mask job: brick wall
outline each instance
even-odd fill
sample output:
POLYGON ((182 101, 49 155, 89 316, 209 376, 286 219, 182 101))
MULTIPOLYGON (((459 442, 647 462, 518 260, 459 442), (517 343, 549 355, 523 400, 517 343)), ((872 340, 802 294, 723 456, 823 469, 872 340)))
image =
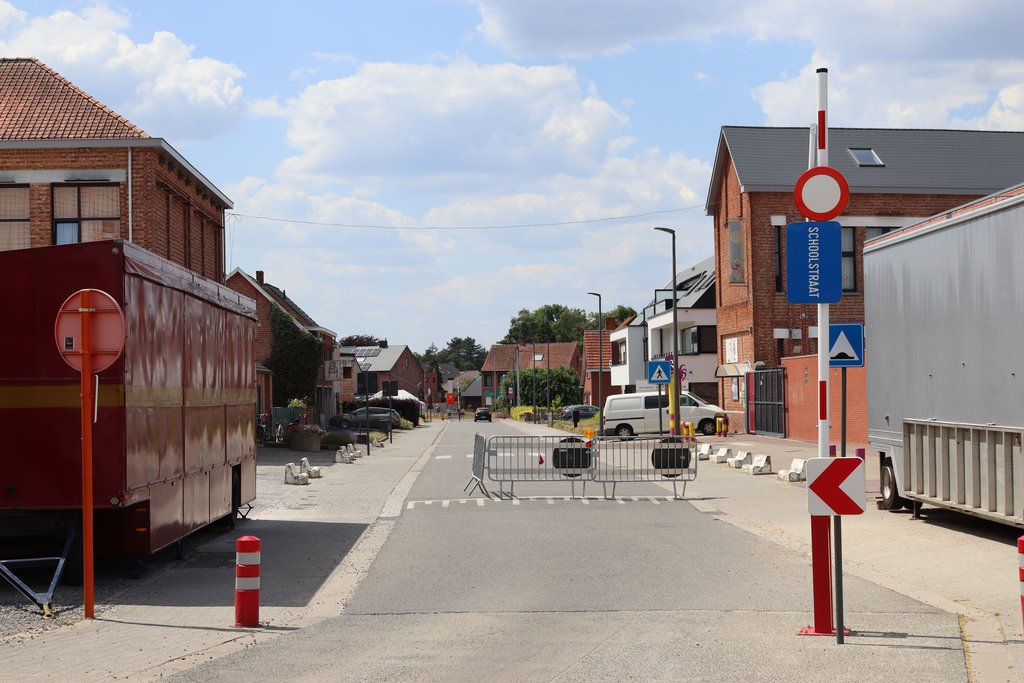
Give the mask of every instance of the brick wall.
MULTIPOLYGON (((154 148, 134 148, 132 152, 132 242, 218 282, 224 282, 223 205, 203 185, 166 153, 154 148)), ((31 170, 120 169, 128 171, 128 152, 127 148, 82 148, 78 149, 41 149, 7 150, 0 152, 0 170, 31 170)), ((30 237, 33 248, 53 245, 51 184, 34 182, 30 187, 30 237)), ((127 181, 120 184, 120 237, 127 240, 129 230, 127 181)))
POLYGON ((424 382, 426 377, 422 366, 410 349, 406 347, 398 358, 391 372, 378 372, 378 388, 383 389, 382 382, 388 380, 398 380, 398 388, 406 391, 418 397, 426 395, 424 382))
POLYGON ((258 322, 254 344, 254 358, 257 363, 261 363, 270 356, 272 345, 272 336, 270 324, 270 302, 263 293, 257 290, 245 277, 237 273, 228 279, 226 283, 228 287, 237 292, 252 299, 256 302, 258 322))
MULTIPOLYGON (((818 441, 817 356, 802 356, 783 359, 782 364, 785 371, 787 437, 810 441, 818 441)), ((867 444, 866 368, 847 368, 847 444, 867 444)), ((829 378, 830 410, 830 443, 839 444, 841 439, 841 369, 835 368, 830 370, 829 378)))
MULTIPOLYGON (((769 367, 778 367, 784 357, 817 353, 817 342, 808 338, 808 328, 817 326, 817 311, 814 305, 789 304, 784 291, 776 293, 776 259, 781 257, 783 290, 785 278, 785 228, 777 245, 776 228, 771 223, 771 215, 784 215, 787 222, 803 220, 797 209, 791 192, 769 193, 742 193, 732 160, 727 158, 718 190, 720 204, 714 208, 717 328, 719 336, 719 362, 725 362, 726 339, 736 338, 739 350, 738 361, 762 361, 769 367), (744 277, 741 283, 730 283, 729 237, 728 221, 741 221, 743 256, 741 266, 744 277), (773 338, 773 328, 800 329, 800 338, 779 341, 773 338)), ((844 215, 886 217, 929 216, 975 199, 975 195, 881 194, 858 194, 852 196, 844 215)), ((835 322, 863 322, 863 247, 866 229, 859 227, 854 230, 855 291, 844 292, 842 302, 830 305, 830 321, 835 322)), ((719 384, 725 410, 742 410, 742 401, 732 401, 728 379, 719 384)))

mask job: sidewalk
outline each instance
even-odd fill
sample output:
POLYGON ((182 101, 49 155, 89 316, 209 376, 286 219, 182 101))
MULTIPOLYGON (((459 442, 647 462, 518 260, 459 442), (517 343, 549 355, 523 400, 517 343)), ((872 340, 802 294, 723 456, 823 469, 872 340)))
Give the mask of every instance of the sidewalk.
MULTIPOLYGON (((877 454, 866 451, 866 514, 843 517, 843 572, 876 583, 960 617, 965 656, 974 681, 1020 681, 1024 666, 1024 637, 1017 572, 1016 540, 1021 530, 953 512, 926 507, 920 520, 913 520, 909 511, 891 512, 877 509, 879 469, 877 454)), ((702 511, 749 532, 806 555, 810 564, 810 517, 808 513, 806 484, 780 481, 775 474, 752 476, 722 464, 699 461, 696 481, 687 485, 685 499, 702 511)), ((697 437, 700 443, 771 456, 774 473, 789 467, 793 458, 817 458, 817 443, 745 434, 732 434, 727 437, 697 437)), ((563 433, 541 425, 514 423, 524 432, 537 435, 563 433)), ((772 577, 779 590, 812 591, 812 586, 793 586, 783 577, 772 577)), ((855 642, 857 623, 845 622, 854 632, 848 642, 855 642)), ((847 455, 854 455, 857 445, 847 444, 847 455)))
POLYGON ((435 421, 396 435, 394 441, 351 464, 335 464, 333 451, 307 453, 260 447, 258 455, 257 498, 248 520, 240 522, 232 532, 199 534, 189 539, 186 559, 144 575, 106 605, 97 604, 97 618, 46 631, 20 634, 0 640, 3 680, 31 681, 58 680, 92 681, 118 679, 151 680, 339 614, 393 526, 411 482, 427 460, 446 423, 435 421), (234 628, 234 539, 252 534, 262 540, 260 629, 234 628), (284 486, 283 465, 306 456, 325 473, 307 486, 284 486))

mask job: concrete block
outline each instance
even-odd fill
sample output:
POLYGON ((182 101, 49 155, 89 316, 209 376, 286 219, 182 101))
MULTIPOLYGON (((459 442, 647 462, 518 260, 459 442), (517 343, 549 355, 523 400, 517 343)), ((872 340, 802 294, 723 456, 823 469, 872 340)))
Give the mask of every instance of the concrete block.
POLYGON ((698 460, 709 460, 710 458, 712 448, 711 444, 707 443, 700 443, 697 448, 698 460))
POLYGON ((742 465, 742 471, 752 475, 771 474, 772 470, 771 459, 769 455, 758 455, 753 457, 751 463, 742 465))
POLYGON ((307 474, 309 479, 322 478, 322 473, 320 466, 311 466, 307 457, 303 457, 300 461, 300 472, 307 474))
POLYGON ((727 459, 726 464, 731 468, 738 469, 742 469, 743 466, 751 463, 752 459, 751 453, 746 451, 739 451, 736 455, 727 459))
POLYGON ((731 448, 727 447, 720 447, 715 453, 710 456, 710 462, 718 464, 725 463, 731 457, 732 453, 731 448))
POLYGON ((791 464, 789 469, 782 470, 778 474, 779 479, 786 481, 795 482, 804 481, 805 477, 804 468, 806 461, 802 459, 794 459, 791 464))
POLYGON ((309 482, 309 478, 307 474, 299 471, 298 467, 293 463, 289 463, 285 465, 285 473, 284 482, 285 484, 308 485, 309 482))
POLYGON ((339 463, 352 464, 355 460, 355 456, 343 448, 341 448, 336 451, 335 456, 335 462, 339 463))

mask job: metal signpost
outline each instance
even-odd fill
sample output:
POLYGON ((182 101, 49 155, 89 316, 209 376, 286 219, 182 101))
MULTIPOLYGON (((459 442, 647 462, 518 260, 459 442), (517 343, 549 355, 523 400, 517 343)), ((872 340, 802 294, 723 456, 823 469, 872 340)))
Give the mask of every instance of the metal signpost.
MULTIPOLYGON (((813 303, 817 305, 817 324, 819 332, 817 355, 818 383, 818 454, 820 458, 829 458, 829 393, 828 382, 829 364, 828 345, 824 343, 829 324, 829 304, 839 301, 842 293, 841 254, 841 226, 832 220, 844 211, 849 201, 849 186, 840 173, 828 167, 827 86, 827 69, 820 67, 817 71, 818 107, 816 125, 812 127, 814 144, 808 171, 801 175, 794 188, 794 199, 802 214, 815 222, 793 223, 787 226, 787 298, 792 303, 813 303)), ((830 635, 834 632, 831 617, 830 531, 827 516, 811 513, 812 577, 814 600, 814 626, 800 629, 799 633, 806 635, 830 635)), ((840 532, 838 517, 835 522, 837 538, 840 532)), ((836 632, 841 643, 842 632, 836 632)))
POLYGON ((832 515, 834 521, 835 543, 834 565, 835 583, 836 627, 835 632, 838 644, 843 644, 845 635, 849 632, 844 626, 843 601, 842 563, 841 516, 862 514, 866 508, 864 461, 859 458, 814 458, 807 461, 805 467, 808 496, 808 510, 813 519, 817 517, 825 519, 832 515))
POLYGON ((110 367, 121 356, 125 341, 125 321, 120 305, 108 294, 100 290, 82 289, 69 296, 60 307, 55 324, 55 341, 59 352, 67 364, 80 372, 82 449, 82 520, 83 542, 83 586, 85 618, 94 619, 94 573, 92 427, 96 419, 95 408, 98 404, 98 376, 94 387, 92 376, 110 367))
POLYGON ((831 368, 841 368, 841 438, 840 457, 846 457, 847 367, 864 367, 864 325, 859 323, 830 324, 828 342, 829 364, 831 368))
POLYGON ((670 378, 672 366, 671 361, 665 360, 650 360, 648 363, 648 382, 657 385, 658 391, 658 407, 659 435, 663 435, 662 415, 661 406, 662 387, 670 383, 670 378))

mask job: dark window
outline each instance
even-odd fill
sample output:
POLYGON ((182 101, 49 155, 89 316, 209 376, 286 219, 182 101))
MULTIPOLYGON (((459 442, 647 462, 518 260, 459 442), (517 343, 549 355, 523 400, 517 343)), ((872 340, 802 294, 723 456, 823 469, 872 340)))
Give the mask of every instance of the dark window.
POLYGON ((682 343, 681 355, 695 355, 705 353, 717 353, 717 331, 715 326, 696 326, 694 327, 686 328, 682 330, 682 343))
POLYGON ((773 226, 775 229, 775 293, 783 293, 783 256, 782 247, 784 239, 783 234, 784 226, 779 225, 773 226))
POLYGON ((30 209, 29 186, 8 186, 0 188, 0 251, 30 248, 30 209))
POLYGON ((873 148, 847 148, 850 154, 858 165, 862 167, 877 166, 884 166, 884 164, 873 148))
POLYGON ((120 238, 120 227, 119 206, 120 202, 119 185, 53 185, 52 190, 53 218, 53 243, 57 245, 120 238))
POLYGON ((841 239, 842 261, 841 267, 842 271, 842 291, 856 291, 856 261, 854 249, 855 241, 854 227, 842 227, 841 239))
POLYGON ((659 405, 659 397, 661 407, 664 408, 668 406, 668 396, 667 393, 660 396, 648 396, 644 397, 644 405, 645 409, 657 409, 659 405))
POLYGON ((865 242, 898 229, 897 227, 870 227, 865 229, 865 242))
POLYGON ((343 366, 343 379, 351 379, 352 375, 352 366, 343 366))
POLYGON ((728 221, 727 227, 729 268, 729 283, 745 283, 745 267, 743 225, 741 220, 728 221))

